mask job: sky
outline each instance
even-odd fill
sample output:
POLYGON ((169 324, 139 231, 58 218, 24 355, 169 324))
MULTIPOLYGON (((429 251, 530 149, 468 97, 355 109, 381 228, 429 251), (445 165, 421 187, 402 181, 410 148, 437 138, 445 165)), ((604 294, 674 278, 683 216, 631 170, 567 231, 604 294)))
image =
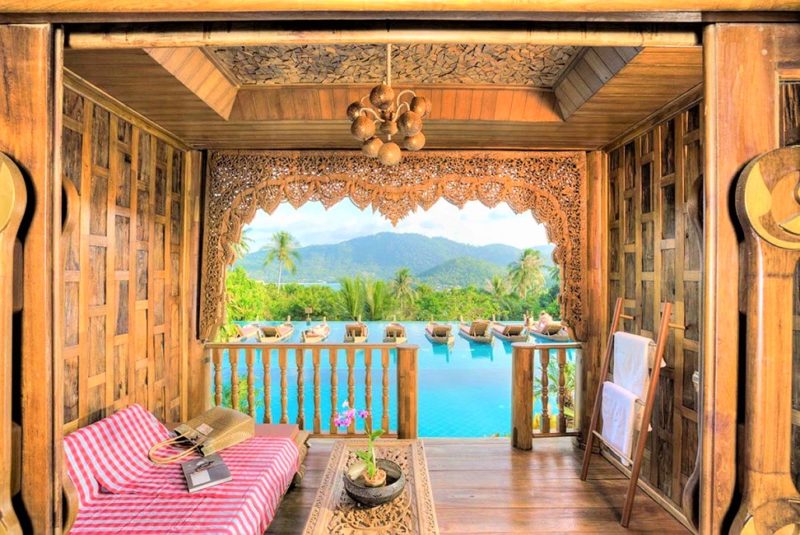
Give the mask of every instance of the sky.
POLYGON ((443 237, 463 243, 482 245, 499 243, 521 248, 547 244, 546 230, 529 213, 515 214, 504 202, 493 208, 489 208, 477 201, 468 202, 462 210, 442 198, 427 211, 420 209, 401 220, 396 226, 370 208, 361 211, 346 198, 326 211, 319 202, 309 202, 297 209, 284 202, 271 215, 259 210, 250 224, 248 234, 253 240, 250 250, 258 250, 269 242, 272 234, 277 231, 288 230, 302 246, 337 243, 358 237, 383 232, 416 233, 431 237, 443 237))

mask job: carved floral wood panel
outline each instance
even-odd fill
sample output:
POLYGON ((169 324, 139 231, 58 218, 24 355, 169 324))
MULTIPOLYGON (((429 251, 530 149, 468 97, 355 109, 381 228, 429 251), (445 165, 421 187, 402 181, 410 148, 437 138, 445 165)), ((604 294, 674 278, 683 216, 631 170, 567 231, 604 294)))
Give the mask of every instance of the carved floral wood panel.
MULTIPOLYGON (((392 57, 393 79, 395 83, 430 83, 512 85, 551 88, 580 48, 571 46, 517 45, 427 44, 401 44, 393 46, 392 57)), ((386 67, 386 45, 366 44, 348 44, 344 45, 295 45, 222 47, 209 50, 215 61, 223 66, 238 83, 246 85, 378 83, 384 79, 386 67)))
POLYGON ((370 207, 394 223, 419 208, 428 209, 441 197, 461 208, 467 201, 478 200, 490 208, 504 201, 517 213, 528 211, 546 227, 549 239, 556 247, 553 256, 562 271, 561 304, 563 317, 581 339, 584 334, 584 293, 586 213, 585 192, 585 154, 581 152, 425 152, 409 154, 397 167, 385 167, 357 152, 345 151, 310 152, 286 151, 225 151, 210 153, 206 190, 200 324, 201 338, 212 339, 223 320, 226 267, 235 260, 231 245, 239 241, 243 225, 250 221, 259 208, 271 214, 283 201, 298 207, 309 201, 318 201, 328 208, 347 197, 362 210, 370 207))

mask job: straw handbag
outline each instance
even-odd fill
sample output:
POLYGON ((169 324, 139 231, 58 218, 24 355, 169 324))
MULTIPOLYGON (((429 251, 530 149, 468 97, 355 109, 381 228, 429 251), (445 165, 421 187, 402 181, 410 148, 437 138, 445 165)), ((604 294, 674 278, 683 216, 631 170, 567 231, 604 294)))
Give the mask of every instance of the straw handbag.
POLYGON ((235 410, 218 406, 211 409, 206 412, 175 428, 176 436, 158 443, 151 447, 148 453, 150 460, 156 464, 167 464, 181 460, 196 451, 205 456, 209 455, 254 437, 255 429, 254 419, 248 415, 235 410), (189 444, 188 448, 178 453, 162 457, 157 455, 158 451, 174 444, 189 444))

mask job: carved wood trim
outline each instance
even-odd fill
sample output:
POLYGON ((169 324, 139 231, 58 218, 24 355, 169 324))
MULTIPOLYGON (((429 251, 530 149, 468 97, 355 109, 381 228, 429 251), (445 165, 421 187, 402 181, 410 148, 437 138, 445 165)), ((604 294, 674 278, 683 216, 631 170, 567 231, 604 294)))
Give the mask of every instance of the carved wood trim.
POLYGON ((0 526, 9 533, 22 533, 12 502, 12 490, 15 471, 19 470, 13 455, 12 385, 13 291, 15 276, 14 270, 20 268, 14 260, 14 252, 17 233, 27 205, 27 191, 25 182, 19 169, 11 158, 0 152, 0 526))
POLYGON ((745 233, 746 317, 745 428, 749 431, 769 428, 769 433, 749 432, 745 434, 740 477, 743 482, 742 500, 729 533, 796 533, 800 517, 800 494, 793 481, 791 472, 792 450, 792 374, 794 335, 793 320, 796 296, 795 278, 800 255, 800 204, 792 193, 798 190, 797 174, 800 169, 800 145, 772 150, 758 156, 744 168, 738 179, 736 193, 736 211, 745 233))
POLYGON ((586 202, 582 194, 585 178, 585 154, 581 152, 460 152, 430 151, 408 155, 400 166, 388 168, 353 151, 222 151, 211 153, 209 159, 204 226, 200 323, 201 338, 213 339, 224 317, 224 288, 226 267, 235 260, 231 244, 238 242, 243 226, 253 218, 257 209, 272 213, 282 201, 298 207, 309 201, 319 201, 327 208, 347 197, 361 209, 370 207, 394 223, 419 208, 428 209, 442 197, 460 208, 469 200, 478 200, 490 208, 504 201, 517 213, 528 211, 546 227, 549 241, 556 245, 553 257, 562 270, 561 305, 563 319, 574 328, 577 337, 584 338, 583 302, 585 279, 586 202))

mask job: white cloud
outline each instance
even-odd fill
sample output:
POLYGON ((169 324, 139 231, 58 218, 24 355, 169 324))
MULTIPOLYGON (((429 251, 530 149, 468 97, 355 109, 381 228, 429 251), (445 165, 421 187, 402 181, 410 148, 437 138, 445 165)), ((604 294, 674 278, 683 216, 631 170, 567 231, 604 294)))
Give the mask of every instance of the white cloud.
POLYGON ((515 214, 504 202, 493 208, 489 208, 477 201, 469 202, 461 209, 444 200, 439 201, 427 211, 420 209, 404 218, 394 228, 387 219, 368 208, 362 212, 348 200, 344 200, 326 211, 320 203, 307 203, 297 210, 287 203, 281 204, 273 214, 269 215, 262 211, 258 212, 249 226, 254 250, 266 245, 273 233, 279 230, 289 230, 303 246, 307 245, 342 242, 357 237, 388 231, 407 233, 417 233, 432 237, 445 237, 456 241, 478 245, 500 243, 523 248, 547 243, 546 230, 529 213, 515 214))

